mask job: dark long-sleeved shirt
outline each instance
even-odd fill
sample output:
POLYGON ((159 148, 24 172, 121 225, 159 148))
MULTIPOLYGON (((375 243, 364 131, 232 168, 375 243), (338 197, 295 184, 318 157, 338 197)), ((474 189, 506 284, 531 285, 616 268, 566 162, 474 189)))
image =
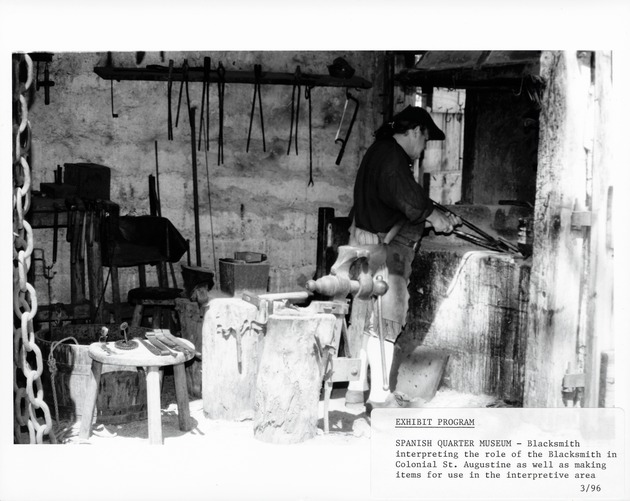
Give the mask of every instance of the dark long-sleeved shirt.
POLYGON ((433 204, 422 188, 414 179, 412 169, 413 163, 402 147, 393 138, 375 141, 367 151, 360 165, 354 187, 354 213, 355 223, 358 228, 375 233, 387 233, 400 219, 405 219, 414 224, 422 223, 433 211, 433 204))

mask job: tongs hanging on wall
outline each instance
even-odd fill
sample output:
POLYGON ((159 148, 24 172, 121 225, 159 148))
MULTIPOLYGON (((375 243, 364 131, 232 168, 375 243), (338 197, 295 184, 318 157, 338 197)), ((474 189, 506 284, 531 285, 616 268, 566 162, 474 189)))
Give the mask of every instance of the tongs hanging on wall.
POLYGON ((350 93, 349 89, 346 89, 346 100, 344 106, 344 108, 340 122, 335 138, 335 143, 341 143, 341 148, 338 154, 335 164, 340 165, 349 138, 359 110, 359 101, 350 93), (346 120, 346 114, 348 110, 348 104, 351 100, 354 104, 354 109, 347 128, 344 138, 340 138, 343 124, 346 120))
POLYGON ((447 208, 434 201, 433 202, 434 206, 446 214, 451 214, 457 217, 461 220, 463 225, 477 233, 477 235, 455 229, 452 233, 459 238, 488 249, 499 252, 511 252, 521 253, 520 249, 515 245, 504 239, 500 238, 495 238, 447 208))

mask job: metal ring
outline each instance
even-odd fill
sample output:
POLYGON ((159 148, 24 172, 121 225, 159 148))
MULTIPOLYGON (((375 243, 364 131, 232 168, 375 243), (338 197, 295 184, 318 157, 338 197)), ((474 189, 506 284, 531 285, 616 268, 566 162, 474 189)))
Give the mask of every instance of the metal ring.
POLYGON ((33 78, 33 63, 31 57, 27 54, 26 53, 22 55, 24 55, 24 59, 26 63, 27 67, 27 79, 25 83, 24 81, 24 88, 27 89, 31 86, 33 78))
POLYGON ((19 102, 20 100, 21 110, 21 121, 19 127, 19 132, 17 133, 21 134, 26 127, 26 124, 28 120, 28 105, 26 99, 23 95, 20 95, 19 102))

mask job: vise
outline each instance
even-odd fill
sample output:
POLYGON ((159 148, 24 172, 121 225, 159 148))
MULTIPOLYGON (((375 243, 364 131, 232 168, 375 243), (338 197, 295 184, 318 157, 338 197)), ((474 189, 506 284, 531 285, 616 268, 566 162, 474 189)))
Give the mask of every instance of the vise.
MULTIPOLYGON (((378 334, 381 358, 381 368, 383 376, 383 389, 387 390, 389 386, 387 373, 385 349, 384 343, 385 339, 382 311, 382 296, 388 291, 388 286, 381 276, 374 276, 379 270, 385 266, 387 254, 385 245, 369 245, 353 246, 347 245, 338 247, 338 257, 332 267, 329 275, 307 282, 306 289, 310 292, 316 292, 331 297, 333 301, 345 301, 348 294, 363 302, 373 299, 376 324, 378 334)), ((365 319, 361 319, 357 324, 357 331, 362 332, 365 319)), ((362 336, 361 344, 365 349, 366 337, 362 336)))
POLYGON ((338 256, 331 268, 330 274, 315 280, 309 280, 305 286, 308 291, 313 293, 317 292, 323 295, 331 297, 333 301, 342 301, 350 295, 359 299, 366 300, 373 296, 382 296, 387 290, 387 284, 381 280, 375 280, 374 276, 377 272, 386 262, 386 248, 381 245, 368 245, 354 246, 347 245, 338 247, 338 256))

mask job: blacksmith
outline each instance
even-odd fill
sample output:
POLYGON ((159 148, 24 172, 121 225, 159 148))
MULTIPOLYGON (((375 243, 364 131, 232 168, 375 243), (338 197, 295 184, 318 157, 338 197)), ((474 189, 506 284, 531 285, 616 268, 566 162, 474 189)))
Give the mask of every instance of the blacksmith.
MULTIPOLYGON (((411 264, 426 224, 430 225, 436 233, 449 234, 461 221, 458 217, 435 210, 432 202, 422 187, 415 180, 413 174, 414 162, 422 158, 428 140, 445 140, 445 135, 436 125, 427 111, 419 107, 408 106, 375 132, 375 141, 366 152, 358 171, 354 188, 353 224, 350 229, 350 245, 368 245, 382 243, 387 236, 394 238, 387 245, 387 264, 379 272, 390 287, 382 299, 383 321, 385 331, 387 370, 391 367, 393 344, 406 323, 409 295, 407 288, 411 271, 411 264)), ((371 378, 370 391, 368 403, 375 405, 382 404, 392 400, 390 393, 382 388, 383 379, 380 349, 376 330, 378 326, 373 313, 364 331, 362 357, 370 365, 371 378)), ((364 392, 367 388, 366 371, 362 370, 362 381, 351 383, 346 398, 347 403, 362 402, 364 392)))

